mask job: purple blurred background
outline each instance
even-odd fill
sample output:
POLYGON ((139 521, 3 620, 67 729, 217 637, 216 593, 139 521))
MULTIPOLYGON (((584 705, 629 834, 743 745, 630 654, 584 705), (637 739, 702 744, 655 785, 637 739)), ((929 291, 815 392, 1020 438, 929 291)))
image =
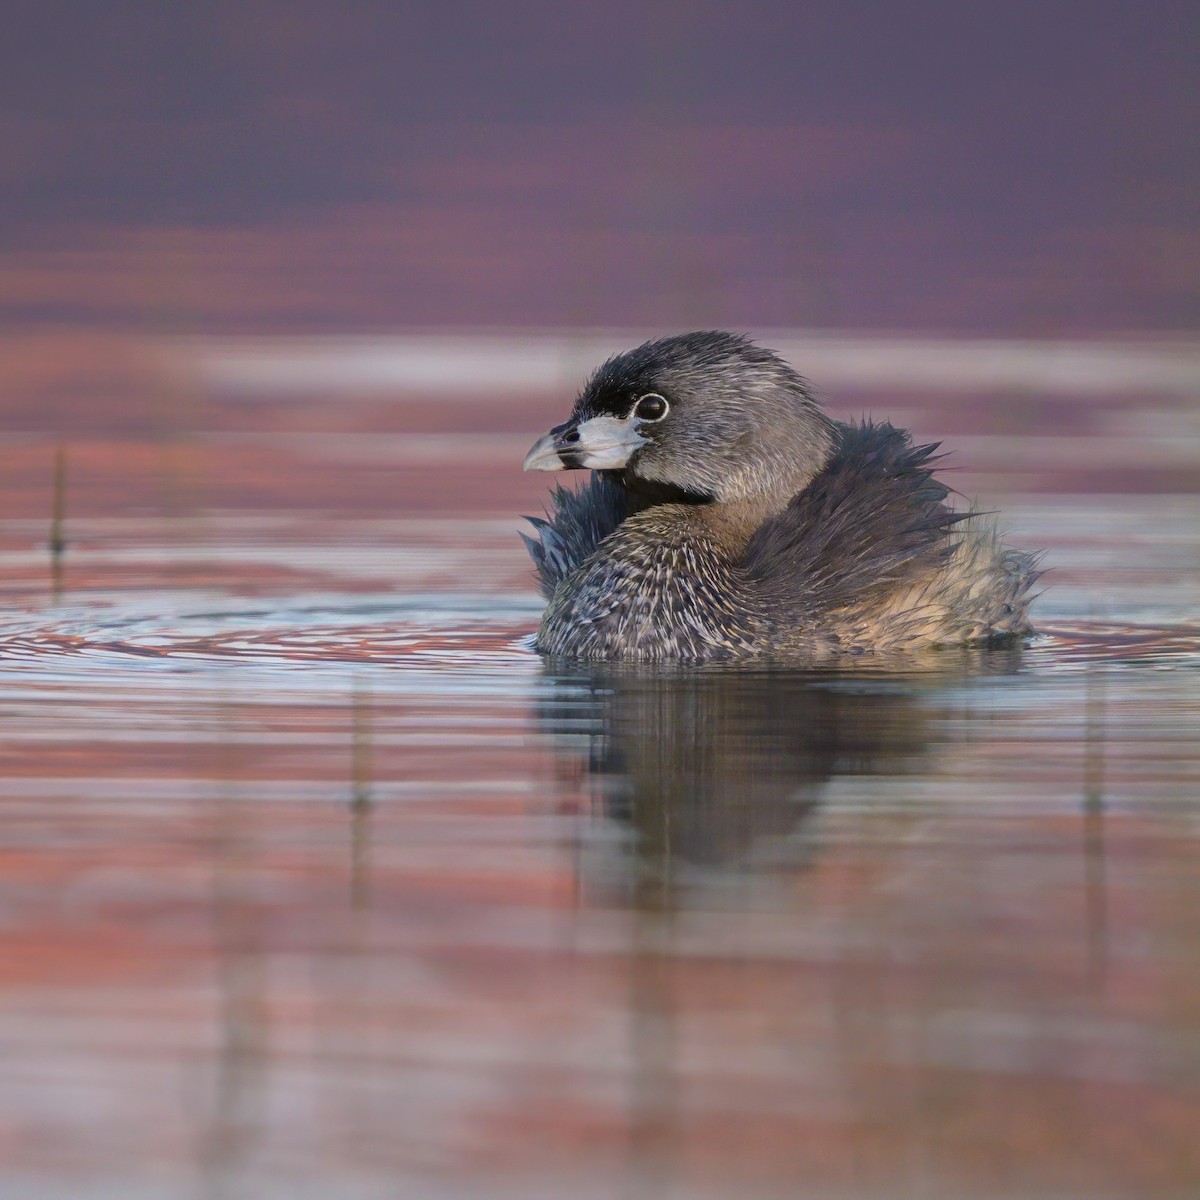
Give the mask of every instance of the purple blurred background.
POLYGON ((244 3, 233 6, 11 1, 0 40, 0 317, 9 329, 52 326, 146 332, 382 332, 410 326, 812 326, 858 330, 931 330, 1004 336, 1188 331, 1196 320, 1200 273, 1197 40, 1200 10, 1187 3, 906 4, 613 2, 591 9, 547 3, 244 3))

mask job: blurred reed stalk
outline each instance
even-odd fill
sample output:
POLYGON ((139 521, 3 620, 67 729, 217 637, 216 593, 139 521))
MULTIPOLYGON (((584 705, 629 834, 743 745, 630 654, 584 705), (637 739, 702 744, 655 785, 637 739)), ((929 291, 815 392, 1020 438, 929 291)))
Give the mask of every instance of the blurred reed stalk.
POLYGON ((641 1182, 646 1195, 660 1196, 670 1190, 672 1165, 677 1161, 680 1114, 678 1059, 678 1003, 672 985, 675 950, 673 944, 675 903, 671 877, 671 854, 668 813, 664 807, 661 843, 648 849, 645 860, 638 862, 640 874, 633 891, 634 920, 630 945, 629 1050, 634 1067, 630 1105, 627 1154, 633 1177, 641 1182))
POLYGON ((211 755, 208 768, 215 780, 211 814, 211 914, 217 1007, 216 1041, 200 1060, 212 1082, 196 1152, 206 1197, 234 1196, 234 1182, 240 1177, 262 1121, 270 1015, 268 1006, 262 909, 257 896, 257 867, 250 805, 239 791, 244 774, 238 750, 239 709, 223 692, 215 698, 213 722, 218 732, 208 751, 211 755))
POLYGON ((64 563, 66 546, 65 529, 66 459, 65 445, 60 442, 56 447, 54 459, 52 510, 49 544, 51 560, 51 589, 53 604, 58 605, 62 598, 64 563))
POLYGON ((350 812, 351 816, 351 906, 357 910, 367 907, 370 900, 370 820, 371 805, 370 782, 371 767, 370 726, 370 697, 368 687, 360 681, 355 681, 352 703, 351 786, 350 812))
POLYGON ((1106 695, 1106 680, 1103 670, 1093 663, 1086 676, 1084 707, 1083 817, 1084 823, 1085 884, 1090 975, 1095 986, 1103 987, 1107 966, 1107 905, 1105 864, 1104 791, 1106 695))

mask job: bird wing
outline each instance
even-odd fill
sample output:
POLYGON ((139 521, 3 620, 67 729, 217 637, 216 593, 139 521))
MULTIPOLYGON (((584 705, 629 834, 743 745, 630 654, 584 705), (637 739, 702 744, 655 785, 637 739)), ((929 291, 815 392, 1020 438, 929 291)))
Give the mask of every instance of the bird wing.
POLYGON ((840 609, 860 602, 864 595, 912 581, 944 564, 955 548, 946 532, 968 514, 953 513, 944 502, 950 490, 932 476, 938 443, 914 447, 908 434, 885 423, 866 422, 839 426, 839 442, 828 465, 782 512, 764 522, 749 542, 742 565, 763 596, 792 608, 797 602, 810 615, 840 609))

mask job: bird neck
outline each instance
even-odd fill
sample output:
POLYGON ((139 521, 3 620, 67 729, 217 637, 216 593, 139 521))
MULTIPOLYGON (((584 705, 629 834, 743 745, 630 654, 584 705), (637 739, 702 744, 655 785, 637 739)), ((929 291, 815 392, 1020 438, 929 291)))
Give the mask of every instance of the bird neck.
POLYGON ((734 500, 717 502, 696 509, 693 520, 730 558, 740 558, 755 531, 768 519, 787 507, 788 499, 761 495, 734 500))
POLYGON ((676 500, 640 507, 625 527, 626 535, 642 540, 649 535, 665 546, 706 544, 723 559, 734 562, 741 557, 751 537, 763 522, 786 507, 787 501, 758 496, 734 500, 684 503, 676 500))

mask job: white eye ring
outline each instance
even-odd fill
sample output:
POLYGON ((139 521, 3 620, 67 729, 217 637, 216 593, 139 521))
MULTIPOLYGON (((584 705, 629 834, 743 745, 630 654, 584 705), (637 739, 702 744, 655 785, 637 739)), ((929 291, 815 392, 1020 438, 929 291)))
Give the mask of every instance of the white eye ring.
POLYGON ((630 417, 637 417, 642 423, 655 423, 662 420, 668 414, 670 407, 665 397, 658 393, 648 393, 638 398, 630 412, 630 417))

